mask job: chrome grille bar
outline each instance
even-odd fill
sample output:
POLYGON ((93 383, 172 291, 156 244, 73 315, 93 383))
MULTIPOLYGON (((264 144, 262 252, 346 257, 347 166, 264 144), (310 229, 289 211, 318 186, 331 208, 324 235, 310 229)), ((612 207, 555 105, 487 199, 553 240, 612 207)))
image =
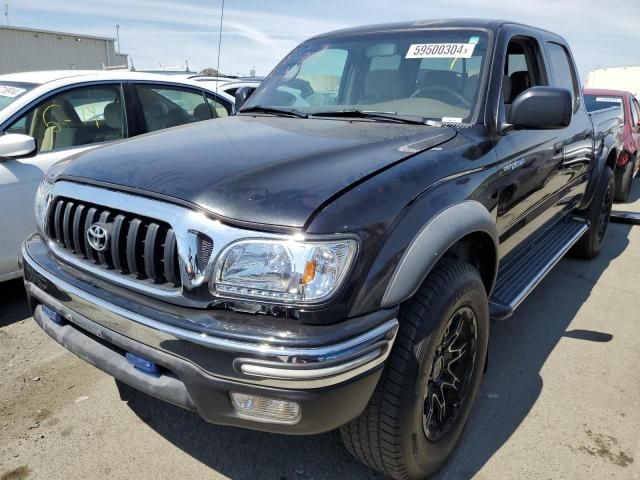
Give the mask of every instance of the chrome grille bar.
POLYGON ((125 276, 129 275, 141 280, 149 279, 159 285, 168 284, 174 288, 180 287, 180 277, 177 273, 178 257, 175 234, 167 239, 172 243, 167 250, 166 241, 171 228, 168 224, 135 216, 126 212, 115 211, 99 206, 58 196, 53 202, 51 226, 49 237, 56 242, 58 247, 85 260, 125 276), (110 245, 106 250, 96 252, 87 240, 87 231, 95 222, 110 227, 110 245), (82 219, 84 210, 88 210, 83 223, 82 219), (169 257, 164 253, 169 250, 169 257))

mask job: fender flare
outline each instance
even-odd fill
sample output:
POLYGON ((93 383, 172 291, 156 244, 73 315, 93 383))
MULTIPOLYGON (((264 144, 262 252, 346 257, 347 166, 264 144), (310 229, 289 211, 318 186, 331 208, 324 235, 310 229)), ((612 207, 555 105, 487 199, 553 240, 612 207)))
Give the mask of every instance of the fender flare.
POLYGON ((396 305, 414 295, 429 273, 450 247, 469 234, 480 232, 488 234, 493 241, 495 249, 495 262, 492 285, 495 280, 498 264, 498 235, 495 221, 488 209, 476 200, 467 200, 447 208, 439 213, 422 228, 406 249, 395 269, 382 300, 382 307, 396 305))
MULTIPOLYGON (((589 181, 585 190, 585 193, 578 209, 585 209, 590 205, 598 185, 599 181, 608 159, 612 152, 615 152, 618 156, 622 150, 619 142, 611 140, 610 135, 609 138, 601 139, 595 149, 594 154, 594 163, 589 181)), ((614 165, 614 172, 617 165, 617 161, 614 165)))

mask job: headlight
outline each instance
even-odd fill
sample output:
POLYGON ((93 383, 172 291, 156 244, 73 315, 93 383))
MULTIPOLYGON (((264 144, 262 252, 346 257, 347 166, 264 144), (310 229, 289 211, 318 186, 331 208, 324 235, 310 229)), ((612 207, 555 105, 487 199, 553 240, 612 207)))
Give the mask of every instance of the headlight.
POLYGON ((34 206, 37 225, 41 233, 45 233, 47 211, 52 198, 53 190, 54 185, 45 179, 43 179, 38 187, 35 197, 35 202, 34 206))
POLYGON ((212 293, 226 297, 263 299, 277 302, 294 303, 318 303, 328 298, 335 293, 343 281, 355 257, 358 243, 350 238, 332 242, 315 242, 264 240, 247 240, 236 242, 225 249, 217 261, 210 286, 212 293))

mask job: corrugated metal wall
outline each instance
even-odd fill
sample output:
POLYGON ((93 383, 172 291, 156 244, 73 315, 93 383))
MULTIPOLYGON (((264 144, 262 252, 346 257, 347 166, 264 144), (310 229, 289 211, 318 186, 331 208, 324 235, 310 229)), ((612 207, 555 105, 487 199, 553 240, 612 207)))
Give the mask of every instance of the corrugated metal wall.
POLYGON ((24 71, 70 69, 101 69, 105 66, 113 66, 126 65, 126 55, 115 54, 114 40, 86 37, 78 35, 57 33, 5 27, 0 26, 0 74, 24 71))

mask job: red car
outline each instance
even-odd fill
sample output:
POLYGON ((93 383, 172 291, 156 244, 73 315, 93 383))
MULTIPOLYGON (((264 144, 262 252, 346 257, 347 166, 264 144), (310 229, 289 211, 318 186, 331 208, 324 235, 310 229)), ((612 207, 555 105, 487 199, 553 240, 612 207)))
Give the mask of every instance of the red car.
POLYGON ((640 161, 638 153, 640 146, 640 104, 633 94, 625 91, 598 89, 584 89, 584 95, 587 111, 592 112, 608 108, 622 108, 624 115, 624 128, 622 129, 623 141, 621 142, 623 149, 617 158, 615 198, 619 201, 627 201, 632 181, 640 168, 640 161))

